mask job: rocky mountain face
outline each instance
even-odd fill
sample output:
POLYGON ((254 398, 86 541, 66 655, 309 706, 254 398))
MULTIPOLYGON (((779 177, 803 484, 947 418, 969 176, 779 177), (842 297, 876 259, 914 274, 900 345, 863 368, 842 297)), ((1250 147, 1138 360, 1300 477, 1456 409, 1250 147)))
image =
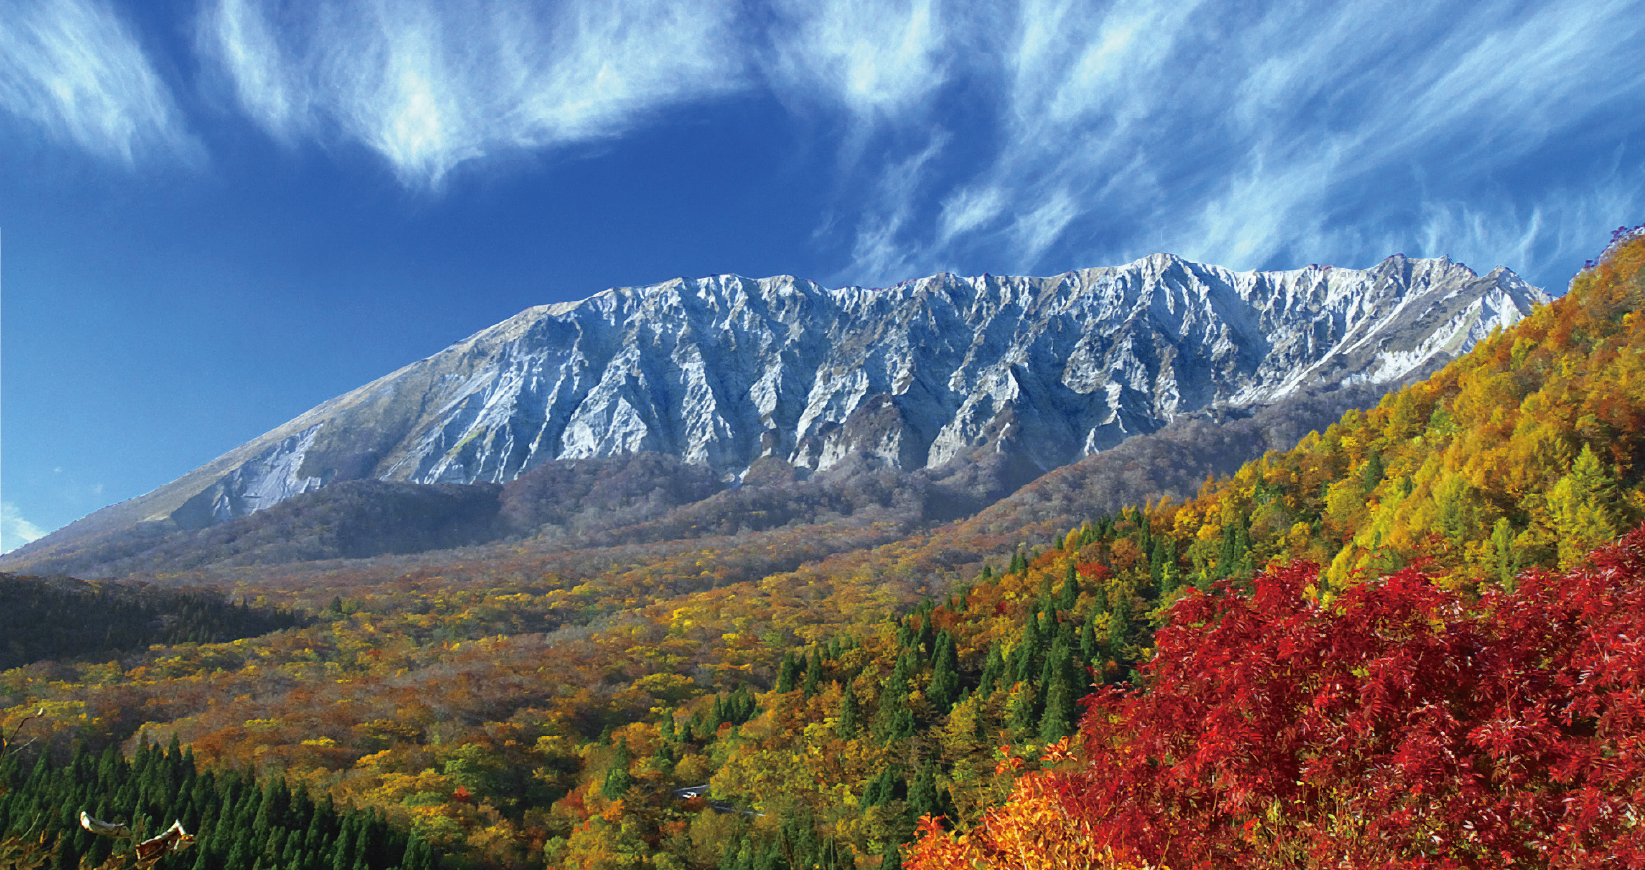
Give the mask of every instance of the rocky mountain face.
POLYGON ((546 461, 653 451, 708 466, 719 479, 735 483, 756 464, 790 466, 801 475, 828 469, 851 457, 904 470, 931 469, 993 453, 1047 471, 1204 408, 1260 406, 1322 384, 1387 384, 1460 354, 1496 327, 1511 325, 1549 297, 1502 267, 1482 276, 1448 259, 1390 258, 1365 271, 1319 266, 1283 272, 1238 272, 1158 254, 1118 267, 1087 269, 1045 278, 937 275, 883 289, 829 288, 785 275, 757 280, 728 275, 609 290, 578 302, 537 307, 329 402, 145 496, 103 510, 57 534, 88 533, 150 520, 195 529, 250 513, 337 481, 365 479, 422 483, 503 483, 546 461))

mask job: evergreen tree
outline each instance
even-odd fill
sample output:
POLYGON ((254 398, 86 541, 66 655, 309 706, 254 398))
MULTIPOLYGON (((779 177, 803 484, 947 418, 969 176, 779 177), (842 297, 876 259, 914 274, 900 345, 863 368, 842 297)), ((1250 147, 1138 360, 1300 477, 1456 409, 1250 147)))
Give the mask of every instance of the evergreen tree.
POLYGON ((957 700, 960 687, 957 652, 950 634, 945 630, 938 635, 936 642, 936 650, 933 656, 933 669, 927 695, 932 710, 937 716, 945 715, 957 700))
POLYGON ((1077 719, 1076 701, 1084 692, 1083 668, 1076 667, 1069 644, 1059 639, 1048 656, 1043 682, 1044 707, 1041 714, 1039 738, 1048 744, 1072 733, 1077 719))
POLYGON ((602 788, 602 793, 607 799, 614 800, 621 799, 634 784, 634 779, 630 771, 631 759, 630 751, 626 740, 620 740, 617 745, 616 755, 608 772, 602 788))
POLYGON ((785 652, 778 669, 778 677, 775 690, 780 693, 787 693, 794 690, 799 668, 792 651, 785 652))
POLYGON ((1363 492, 1370 494, 1385 477, 1385 469, 1383 459, 1379 451, 1373 448, 1369 453, 1362 472, 1361 484, 1363 492))
POLYGON ((942 815, 941 800, 936 781, 936 772, 934 766, 928 758, 919 766, 914 778, 908 785, 907 807, 911 822, 925 815, 942 815))
POLYGON ((1614 541, 1618 535, 1616 486, 1610 475, 1589 446, 1585 444, 1569 473, 1557 482, 1547 497, 1559 543, 1559 558, 1561 565, 1573 564, 1592 549, 1614 541))
POLYGON ((1129 595, 1120 594, 1109 616, 1109 629, 1106 652, 1109 658, 1117 663, 1123 664, 1126 660, 1125 652, 1131 629, 1130 621, 1131 608, 1129 595))
POLYGON ((909 677, 914 668, 910 653, 904 653, 898 660, 880 695, 872 733, 876 740, 883 744, 902 739, 912 734, 915 726, 909 706, 909 677))
POLYGON ((994 641, 991 645, 980 676, 977 694, 982 697, 986 697, 994 691, 998 680, 1005 670, 1006 665, 1001 653, 999 643, 994 641))
POLYGON ((805 699, 813 698, 820 689, 820 683, 823 667, 820 651, 814 651, 806 670, 803 692, 805 699))
POLYGON ((861 711, 859 703, 851 683, 847 682, 844 688, 839 708, 836 717, 835 729, 837 736, 843 739, 847 739, 855 735, 860 726, 861 711))
POLYGON ((1507 518, 1499 518, 1493 528, 1491 543, 1495 566, 1499 581, 1505 589, 1512 591, 1515 587, 1515 580, 1517 573, 1517 563, 1514 546, 1512 525, 1507 518))
POLYGON ((1021 639, 1011 653, 1009 675, 1012 682, 1021 682, 1031 679, 1037 671, 1038 660, 1042 653, 1043 639, 1037 615, 1031 612, 1024 624, 1024 631, 1021 639))

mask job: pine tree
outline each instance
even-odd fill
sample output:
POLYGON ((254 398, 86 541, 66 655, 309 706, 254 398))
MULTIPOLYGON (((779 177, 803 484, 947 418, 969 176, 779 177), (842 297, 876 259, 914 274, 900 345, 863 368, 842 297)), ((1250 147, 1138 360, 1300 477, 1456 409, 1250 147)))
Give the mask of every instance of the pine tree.
POLYGON ((945 629, 938 636, 936 642, 936 650, 933 656, 933 669, 927 695, 932 710, 937 716, 945 715, 957 700, 960 687, 957 653, 952 637, 945 629))
POLYGON ((994 642, 990 647, 989 652, 985 660, 985 664, 980 676, 977 694, 985 698, 993 692, 999 679, 1006 667, 998 642, 994 642))
POLYGON ((1126 659, 1125 652, 1131 628, 1130 621, 1131 606, 1129 596, 1121 594, 1109 615, 1109 628, 1106 651, 1109 658, 1117 663, 1123 663, 1126 659))
POLYGON ((1061 592, 1057 602, 1057 607, 1062 611, 1071 612, 1075 609, 1081 591, 1077 571, 1077 565, 1071 560, 1067 567, 1061 592))
POLYGON ((1559 558, 1561 565, 1572 565, 1592 549, 1615 540, 1618 535, 1615 482, 1586 443, 1568 474, 1557 482, 1548 495, 1548 502, 1559 543, 1559 558))
POLYGON ((1499 582, 1506 589, 1512 592, 1516 585, 1517 563, 1513 542, 1514 536, 1511 524, 1507 518, 1499 518, 1493 528, 1491 540, 1492 553, 1499 582))
POLYGON ((778 669, 778 677, 775 690, 780 693, 787 693, 794 690, 798 674, 798 665, 792 651, 785 652, 778 669))
POLYGON ((1076 716, 1076 702, 1083 689, 1082 669, 1075 665, 1070 647, 1064 640, 1059 639, 1048 656, 1043 681, 1044 706, 1041 714, 1039 736, 1042 741, 1049 743, 1073 733, 1076 716))
POLYGON ((909 677, 914 668, 910 653, 904 653, 898 660, 880 695, 872 733, 876 740, 883 744, 894 742, 912 734, 915 725, 909 706, 909 677))
POLYGON ((617 745, 616 755, 608 772, 602 788, 602 793, 607 799, 614 800, 621 799, 635 782, 630 770, 631 760, 630 751, 626 740, 620 740, 617 745))
POLYGON ((836 735, 843 739, 847 739, 855 735, 859 728, 861 715, 860 705, 851 683, 847 682, 843 691, 839 708, 836 716, 835 729, 836 735))
POLYGON ((1021 682, 1031 679, 1037 671, 1037 663, 1042 653, 1043 639, 1037 615, 1030 613, 1025 621, 1023 635, 1017 646, 1012 651, 1010 660, 1009 677, 1014 682, 1021 682))
POLYGON ((823 667, 823 662, 819 651, 813 651, 810 661, 807 667, 803 690, 804 698, 809 699, 815 696, 820 689, 820 683, 823 667))
POLYGON ((909 784, 907 801, 908 813, 911 821, 917 820, 923 815, 942 815, 941 801, 936 781, 936 770, 928 758, 919 767, 913 779, 909 784))

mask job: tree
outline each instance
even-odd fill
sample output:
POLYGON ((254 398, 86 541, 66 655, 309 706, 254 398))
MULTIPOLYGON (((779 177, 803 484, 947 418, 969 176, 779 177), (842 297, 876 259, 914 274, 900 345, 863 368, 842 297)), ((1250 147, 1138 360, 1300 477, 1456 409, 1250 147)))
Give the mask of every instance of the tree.
POLYGON ((602 793, 608 800, 621 800, 635 782, 634 778, 630 770, 632 759, 627 741, 623 739, 618 741, 615 755, 603 784, 602 793))
POLYGON ((1574 562, 1590 549, 1615 540, 1617 536, 1615 484, 1590 447, 1585 444, 1572 466, 1570 473, 1561 478, 1549 493, 1548 500, 1559 542, 1559 556, 1562 566, 1574 562))
POLYGON ((806 699, 814 697, 820 689, 820 684, 822 669, 822 659, 820 651, 814 650, 807 667, 803 689, 803 694, 806 699))
POLYGON ((836 735, 843 739, 847 739, 855 735, 860 725, 861 712, 859 703, 851 683, 847 682, 844 688, 836 717, 835 728, 836 735))
POLYGON ((945 715, 957 700, 961 686, 957 655, 953 639, 947 630, 943 630, 937 637, 931 677, 926 696, 933 712, 938 715, 945 715))
MULTIPOLYGON (((1080 726, 1081 763, 1068 772, 1046 771, 1020 779, 1011 798, 961 839, 925 822, 907 867, 1068 867, 1127 863, 1175 867, 1432 867, 1549 866, 1591 868, 1645 865, 1645 832, 1630 815, 1645 784, 1645 758, 1631 749, 1645 737, 1645 526, 1563 575, 1528 572, 1513 591, 1488 587, 1478 598, 1440 585, 1415 568, 1349 587, 1326 607, 1305 592, 1319 572, 1304 562, 1264 572, 1248 595, 1226 587, 1211 595, 1191 594, 1174 607, 1147 667, 1148 690, 1101 689, 1080 726)), ((1073 760, 1054 746, 1048 761, 1073 760)))

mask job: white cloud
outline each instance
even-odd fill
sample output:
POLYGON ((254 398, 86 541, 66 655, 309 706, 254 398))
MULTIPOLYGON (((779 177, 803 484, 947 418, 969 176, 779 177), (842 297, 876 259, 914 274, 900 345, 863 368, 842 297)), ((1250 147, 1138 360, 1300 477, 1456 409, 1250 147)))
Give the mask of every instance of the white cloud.
POLYGON ((280 6, 258 0, 219 0, 200 17, 199 48, 227 78, 245 112, 280 139, 338 136, 363 143, 384 158, 407 185, 436 188, 458 164, 496 152, 538 148, 619 135, 665 105, 721 93, 741 85, 746 66, 731 44, 732 6, 633 0, 577 0, 550 8, 522 2, 402 0, 393 3, 358 0, 325 7, 280 6))
POLYGON ((924 178, 927 166, 939 157, 948 139, 945 135, 935 136, 922 152, 890 168, 880 179, 876 198, 879 203, 876 222, 859 230, 854 245, 852 257, 859 283, 884 286, 909 275, 914 259, 911 252, 899 238, 900 232, 913 215, 916 192, 924 178))
POLYGON ((8 552, 43 536, 48 532, 23 518, 14 504, 10 502, 0 502, 0 553, 8 552))
MULTIPOLYGON (((464 163, 622 135, 692 102, 764 89, 794 113, 818 114, 836 152, 829 200, 816 208, 851 236, 845 280, 880 283, 963 262, 998 271, 1031 271, 1128 260, 1162 248, 1232 266, 1291 265, 1290 259, 1364 261, 1385 245, 1453 244, 1491 259, 1549 261, 1567 234, 1584 238, 1630 216, 1605 211, 1637 204, 1629 197, 1596 198, 1572 177, 1540 180, 1525 165, 1573 135, 1637 141, 1645 95, 1645 20, 1632 0, 1587 0, 1537 5, 1508 0, 1410 7, 1371 2, 1272 6, 1260 12, 1196 0, 1006 0, 782 0, 759 6, 728 0, 573 0, 548 6, 519 0, 343 0, 325 5, 269 0, 207 0, 195 24, 206 76, 224 81, 235 105, 280 141, 362 144, 411 188, 436 189, 464 163)), ((127 29, 96 0, 26 5, 18 24, 0 32, 0 105, 90 149, 127 159, 141 144, 183 142, 175 106, 127 29)))
POLYGON ((778 4, 778 21, 770 32, 771 51, 765 68, 780 90, 795 96, 818 95, 847 107, 852 113, 871 121, 896 119, 905 122, 916 119, 899 113, 917 111, 945 81, 952 52, 948 50, 947 18, 936 0, 832 0, 787 0, 778 4))
POLYGON ((129 163, 146 150, 191 155, 196 147, 185 131, 173 98, 130 30, 110 8, 94 0, 24 0, 7 4, 4 23, 0 28, 0 109, 44 128, 51 135, 101 157, 129 163))
POLYGON ((1564 139, 1605 134, 1636 143, 1645 86, 1645 21, 1636 3, 1602 0, 1533 6, 1509 2, 1400 8, 1368 3, 1273 7, 1252 21, 1247 9, 1188 3, 1121 2, 1099 6, 1067 0, 1022 0, 1011 9, 1011 24, 989 33, 955 33, 957 26, 937 25, 951 44, 985 44, 953 77, 996 64, 1005 87, 991 109, 1000 142, 968 175, 943 167, 950 188, 923 192, 937 203, 923 220, 906 214, 889 239, 886 220, 862 219, 868 250, 920 250, 907 264, 912 269, 990 254, 988 269, 1028 271, 1125 261, 1162 248, 1240 268, 1318 261, 1357 262, 1416 247, 1533 272, 1594 244, 1618 220, 1637 220, 1638 196, 1599 192, 1604 167, 1583 167, 1581 183, 1538 177, 1564 139))

